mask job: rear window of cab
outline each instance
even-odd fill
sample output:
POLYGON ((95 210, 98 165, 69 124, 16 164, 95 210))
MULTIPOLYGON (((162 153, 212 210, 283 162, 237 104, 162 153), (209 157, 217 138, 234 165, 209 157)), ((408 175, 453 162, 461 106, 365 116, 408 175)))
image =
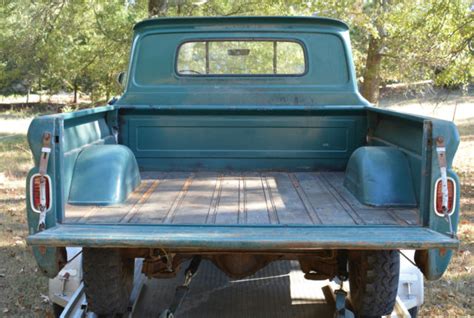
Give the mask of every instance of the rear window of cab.
POLYGON ((223 85, 235 85, 234 79, 239 78, 239 85, 269 84, 268 79, 272 78, 272 83, 282 85, 346 85, 349 80, 349 67, 342 36, 326 33, 298 33, 298 38, 287 38, 288 34, 274 33, 270 39, 267 34, 256 34, 250 39, 242 33, 231 37, 226 34, 221 38, 206 38, 207 33, 184 33, 152 33, 139 36, 132 52, 131 85, 137 87, 164 87, 172 85, 207 85, 216 81, 223 85))
POLYGON ((247 40, 238 39, 234 40, 205 40, 185 42, 179 46, 176 62, 176 70, 177 74, 187 76, 210 76, 214 75, 223 76, 248 76, 263 75, 292 76, 303 75, 306 71, 307 67, 307 63, 305 55, 305 51, 301 43, 295 41, 281 40, 247 40))

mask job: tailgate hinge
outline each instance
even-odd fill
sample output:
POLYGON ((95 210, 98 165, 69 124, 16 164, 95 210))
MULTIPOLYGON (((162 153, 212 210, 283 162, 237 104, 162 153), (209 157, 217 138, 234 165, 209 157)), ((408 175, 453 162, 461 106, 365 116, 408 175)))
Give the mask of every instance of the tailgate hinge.
POLYGON ((45 175, 47 175, 47 170, 49 158, 51 151, 51 134, 48 132, 44 132, 42 139, 42 145, 40 159, 39 164, 40 186, 39 191, 40 189, 40 214, 38 226, 38 231, 42 231, 45 229, 46 205, 46 180, 45 175))

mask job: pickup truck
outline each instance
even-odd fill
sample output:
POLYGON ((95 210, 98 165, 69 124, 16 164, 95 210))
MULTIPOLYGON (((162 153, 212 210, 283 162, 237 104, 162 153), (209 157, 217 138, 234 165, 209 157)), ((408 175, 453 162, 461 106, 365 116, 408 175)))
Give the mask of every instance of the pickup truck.
POLYGON ((124 94, 113 105, 35 118, 28 130, 28 140, 36 164, 27 177, 27 210, 30 235, 28 239, 39 267, 46 276, 54 277, 67 261, 66 247, 77 246, 83 249, 83 277, 88 306, 93 313, 105 316, 121 315, 126 311, 132 283, 135 258, 143 258, 142 271, 148 278, 172 278, 186 261, 205 258, 232 278, 248 277, 275 260, 296 260, 308 280, 349 279, 351 301, 355 314, 360 317, 382 316, 391 312, 397 293, 401 249, 416 250, 415 262, 428 280, 441 278, 458 243, 456 232, 459 215, 459 181, 451 166, 459 141, 457 129, 451 122, 399 113, 373 107, 359 94, 351 51, 348 26, 341 21, 317 17, 218 17, 213 18, 161 18, 142 21, 135 26, 128 71, 122 77, 124 94))

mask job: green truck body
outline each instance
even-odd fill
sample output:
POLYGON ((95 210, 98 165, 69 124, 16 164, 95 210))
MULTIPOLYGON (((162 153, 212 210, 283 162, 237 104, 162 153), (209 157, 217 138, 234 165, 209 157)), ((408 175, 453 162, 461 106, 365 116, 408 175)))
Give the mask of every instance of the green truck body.
MULTIPOLYGON (((124 94, 112 105, 62 114, 37 117, 30 125, 28 139, 35 162, 27 181, 27 209, 30 234, 28 238, 40 268, 52 278, 63 265, 65 246, 120 250, 134 258, 163 253, 184 259, 197 254, 207 256, 230 275, 245 277, 275 259, 298 259, 306 273, 319 272, 330 278, 336 269, 326 271, 314 264, 323 259, 337 260, 338 251, 417 249, 416 262, 428 279, 437 279, 443 274, 458 243, 455 234, 459 216, 459 180, 450 167, 459 143, 457 128, 450 122, 374 108, 358 92, 347 26, 340 21, 311 17, 234 17, 228 18, 170 18, 147 20, 136 25, 129 66, 124 82, 124 94), (47 172, 51 186, 44 230, 38 228, 40 214, 34 211, 33 177, 38 173, 45 132, 52 136, 47 172), (438 152, 444 146, 445 152, 452 230, 446 217, 437 212, 437 192, 442 175, 438 152), (236 255, 241 259, 251 259, 238 269, 231 270, 236 255), (312 255, 318 255, 315 260, 304 261, 312 255)), ((147 274, 160 278, 160 270, 151 271, 147 274)))

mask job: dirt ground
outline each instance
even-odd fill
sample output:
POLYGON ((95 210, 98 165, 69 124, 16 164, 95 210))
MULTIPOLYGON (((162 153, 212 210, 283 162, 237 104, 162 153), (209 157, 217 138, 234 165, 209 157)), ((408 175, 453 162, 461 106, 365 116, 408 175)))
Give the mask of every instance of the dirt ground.
POLYGON ((425 281, 425 303, 418 315, 425 317, 465 317, 474 315, 474 255, 474 126, 474 95, 464 96, 457 93, 447 92, 441 92, 436 95, 423 98, 405 99, 398 96, 382 100, 379 106, 399 111, 439 118, 456 122, 460 134, 461 142, 454 160, 453 167, 460 178, 461 184, 461 217, 458 231, 458 235, 461 240, 461 247, 455 254, 449 266, 448 270, 440 280, 432 282, 425 281))
MULTIPOLYGON (((48 280, 39 273, 30 250, 25 243, 27 232, 25 216, 25 177, 32 164, 31 156, 26 139, 26 129, 34 112, 3 110, 0 114, 0 317, 53 317, 47 296, 48 280)), ((473 303, 474 291, 473 255, 474 251, 474 95, 463 96, 459 93, 441 92, 421 97, 408 97, 401 95, 383 99, 379 106, 387 108, 456 121, 461 137, 461 143, 454 162, 454 168, 461 180, 461 218, 458 233, 462 243, 443 278, 437 281, 425 283, 425 303, 419 314, 423 317, 457 317, 474 315, 473 303)))

